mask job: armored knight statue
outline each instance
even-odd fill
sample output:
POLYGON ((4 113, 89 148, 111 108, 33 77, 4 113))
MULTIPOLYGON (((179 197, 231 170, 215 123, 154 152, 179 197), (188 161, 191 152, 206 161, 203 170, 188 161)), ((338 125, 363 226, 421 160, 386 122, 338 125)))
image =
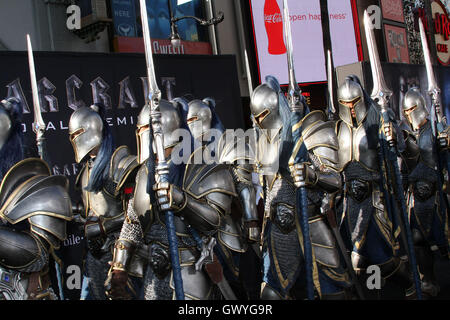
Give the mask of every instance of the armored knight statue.
POLYGON ((0 102, 0 255, 0 300, 54 300, 58 299, 51 285, 49 271, 50 267, 49 258, 53 251, 60 247, 60 242, 66 239, 66 223, 72 219, 72 210, 71 203, 68 193, 68 179, 61 175, 52 175, 46 162, 38 158, 24 158, 22 147, 22 105, 14 98, 8 98, 0 102))
POLYGON ((438 182, 438 163, 437 148, 449 148, 447 128, 438 136, 439 143, 437 147, 433 134, 425 100, 417 87, 407 90, 402 105, 403 112, 410 129, 403 131, 404 135, 406 148, 402 155, 404 168, 407 174, 407 199, 415 251, 419 270, 422 275, 422 292, 428 296, 436 296, 440 290, 434 271, 434 265, 437 259, 444 257, 448 260, 448 238, 446 233, 447 207, 443 201, 445 196, 438 182))
MULTIPOLYGON (((235 199, 231 215, 225 216, 217 234, 217 241, 216 252, 224 268, 225 275, 237 294, 246 299, 259 297, 259 288, 250 285, 258 281, 251 281, 257 274, 241 265, 241 257, 245 255, 250 257, 244 261, 252 261, 251 256, 259 260, 256 254, 251 255, 251 244, 259 252, 260 231, 258 217, 256 209, 256 191, 252 182, 252 172, 254 172, 254 156, 249 143, 244 140, 245 136, 238 136, 225 130, 215 110, 215 101, 209 97, 202 100, 194 99, 188 102, 187 123, 193 137, 198 144, 202 144, 217 163, 228 164, 239 199, 235 199), (240 273, 241 267, 248 272, 240 273)), ((253 263, 248 265, 257 265, 257 261, 253 263)))
MULTIPOLYGON (((345 186, 342 195, 343 202, 341 224, 351 243, 351 260, 356 274, 363 280, 368 266, 373 265, 379 266, 383 280, 391 280, 404 289, 406 298, 413 298, 415 294, 415 287, 407 265, 404 260, 399 257, 399 243, 397 239, 400 229, 393 224, 392 212, 389 211, 383 196, 383 188, 388 187, 382 185, 380 171, 382 163, 378 151, 380 147, 378 131, 380 127, 380 112, 362 87, 359 80, 356 76, 348 76, 337 91, 339 107, 339 118, 336 122, 336 132, 339 143, 339 166, 345 186)), ((383 127, 389 140, 395 139, 396 133, 392 127, 387 128, 383 127)))
POLYGON ((105 118, 105 107, 101 104, 97 103, 89 107, 82 107, 73 112, 68 125, 70 138, 74 150, 76 163, 84 163, 76 181, 76 187, 80 190, 83 206, 81 214, 84 225, 85 238, 87 243, 87 251, 85 257, 83 287, 81 299, 86 300, 105 300, 104 283, 107 276, 109 268, 108 262, 112 259, 112 248, 120 232, 125 215, 126 204, 130 196, 130 189, 133 185, 138 164, 135 156, 130 154, 128 147, 121 146, 114 150, 113 139, 109 126, 105 118))
POLYGON ((128 275, 139 274, 144 277, 143 292, 139 298, 149 300, 169 300, 174 298, 174 286, 167 233, 164 216, 165 211, 160 208, 165 205, 173 211, 177 236, 184 295, 186 300, 203 300, 214 299, 217 295, 217 291, 209 275, 199 261, 203 255, 202 249, 207 248, 212 256, 214 236, 226 215, 230 214, 232 197, 236 195, 231 174, 225 166, 194 161, 202 157, 202 147, 190 154, 187 162, 175 161, 174 155, 186 151, 177 147, 181 144, 192 146, 192 139, 183 120, 182 110, 187 110, 187 106, 180 106, 181 102, 160 100, 161 119, 164 138, 164 148, 169 166, 169 183, 160 183, 155 177, 155 158, 154 149, 150 152, 151 137, 149 128, 150 106, 146 104, 139 115, 136 134, 138 147, 138 158, 140 166, 136 179, 136 185, 133 197, 128 206, 127 215, 118 241, 116 242, 109 280, 106 285, 109 295, 112 299, 123 299, 128 297, 126 286, 128 275), (186 134, 180 142, 180 133, 175 131, 181 127, 186 134), (199 240, 206 245, 200 249, 199 240))
POLYGON ((265 189, 265 211, 263 225, 263 281, 261 295, 261 299, 301 299, 305 296, 302 290, 304 281, 304 258, 303 237, 296 211, 296 183, 299 177, 306 182, 308 220, 313 253, 313 280, 315 291, 320 299, 347 299, 347 289, 350 285, 349 276, 342 263, 335 239, 322 212, 322 200, 327 193, 337 192, 341 186, 341 179, 336 169, 338 164, 337 141, 332 124, 326 121, 325 115, 320 111, 310 112, 303 98, 300 105, 303 118, 299 124, 303 127, 302 138, 308 150, 308 162, 290 168, 288 163, 293 151, 291 112, 286 98, 280 89, 278 81, 273 76, 267 76, 266 82, 257 87, 252 94, 250 106, 252 114, 258 127, 259 135, 257 154, 262 155, 258 159, 265 189))

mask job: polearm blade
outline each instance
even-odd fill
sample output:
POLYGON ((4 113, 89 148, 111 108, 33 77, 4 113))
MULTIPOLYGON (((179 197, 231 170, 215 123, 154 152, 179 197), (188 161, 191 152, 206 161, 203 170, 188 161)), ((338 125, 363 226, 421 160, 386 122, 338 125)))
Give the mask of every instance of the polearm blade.
POLYGON ((336 113, 334 97, 334 80, 333 69, 334 71, 333 60, 332 55, 330 50, 327 50, 327 80, 328 84, 329 108, 329 112, 333 115, 336 113))
POLYGON ((36 135, 36 141, 40 158, 43 159, 44 155, 43 146, 44 139, 44 135, 46 127, 45 123, 42 117, 39 97, 36 76, 34 61, 33 52, 30 38, 29 34, 26 35, 27 43, 28 59, 31 84, 33 101, 34 121, 32 127, 36 135))
MULTIPOLYGON (((245 48, 244 52, 245 60, 245 66, 248 84, 249 90, 249 95, 250 99, 251 99, 253 92, 253 84, 248 57, 247 51, 245 48)), ((251 115, 251 118, 253 127, 253 131, 254 135, 253 136, 254 140, 252 144, 252 149, 256 151, 254 153, 255 157, 255 164, 258 166, 258 136, 258 132, 256 127, 256 123, 253 115, 251 115)))
POLYGON ((292 39, 289 10, 287 0, 283 0, 284 7, 283 10, 284 11, 283 18, 283 23, 284 35, 286 44, 289 79, 288 96, 290 98, 298 99, 291 102, 291 107, 294 108, 298 104, 301 91, 296 80, 294 66, 293 48, 292 39))
POLYGON ((441 105, 441 91, 437 83, 433 67, 431 60, 431 56, 428 45, 427 38, 423 24, 422 19, 419 19, 419 24, 420 34, 423 52, 426 69, 427 74, 428 86, 428 93, 431 98, 433 106, 432 107, 434 110, 438 124, 439 125, 446 125, 445 123, 446 121, 442 114, 441 105))
MULTIPOLYGON (((144 43, 145 47, 145 52, 149 90, 149 95, 148 100, 151 109, 150 116, 150 122, 152 129, 153 140, 156 146, 157 160, 155 171, 160 180, 156 182, 168 182, 168 175, 169 171, 164 152, 162 124, 161 123, 161 114, 159 106, 161 96, 161 92, 157 85, 154 67, 150 33, 146 4, 146 0, 140 0, 140 9, 144 43)), ((184 300, 184 294, 178 248, 177 237, 175 231, 173 212, 169 210, 165 212, 165 216, 170 252, 170 256, 172 264, 173 277, 175 288, 175 293, 177 300, 184 300)))
MULTIPOLYGON (((284 33, 287 50, 287 57, 289 77, 289 86, 287 96, 292 113, 291 126, 298 128, 292 131, 292 135, 295 145, 289 164, 303 163, 307 161, 307 151, 301 137, 301 126, 293 125, 300 123, 305 111, 302 107, 300 98, 301 92, 295 77, 292 39, 289 10, 287 0, 283 0, 283 21, 284 33)), ((306 274, 307 286, 306 284, 307 297, 310 301, 314 299, 313 260, 312 248, 309 229, 309 220, 307 208, 308 207, 306 186, 302 186, 296 189, 297 214, 302 227, 306 274)))
MULTIPOLYGON (((398 150, 393 146, 389 146, 384 133, 381 133, 381 141, 380 168, 381 184, 384 189, 384 176, 382 163, 386 163, 385 167, 388 174, 391 179, 388 183, 395 186, 397 201, 400 207, 402 216, 400 218, 400 213, 393 207, 393 203, 389 193, 385 189, 385 197, 388 209, 390 207, 394 218, 397 220, 401 230, 400 234, 408 255, 411 272, 413 276, 416 292, 418 299, 422 299, 421 284, 418 272, 411 232, 404 195, 403 183, 401 174, 397 160, 398 154, 398 150)), ((364 26, 365 30, 373 81, 373 89, 371 97, 379 106, 381 110, 382 122, 389 123, 394 119, 390 119, 388 112, 389 102, 393 92, 386 86, 377 47, 375 40, 371 22, 366 9, 364 12, 364 26)))
POLYGON ((249 94, 251 98, 253 91, 253 84, 252 77, 251 75, 249 62, 248 57, 247 50, 244 50, 245 62, 245 64, 247 79, 249 90, 249 94))
POLYGON ((373 83, 373 89, 371 94, 371 98, 378 102, 382 110, 387 109, 390 99, 392 95, 392 91, 388 88, 385 82, 377 48, 376 43, 371 25, 370 17, 365 9, 364 14, 364 25, 366 36, 371 67, 373 83))

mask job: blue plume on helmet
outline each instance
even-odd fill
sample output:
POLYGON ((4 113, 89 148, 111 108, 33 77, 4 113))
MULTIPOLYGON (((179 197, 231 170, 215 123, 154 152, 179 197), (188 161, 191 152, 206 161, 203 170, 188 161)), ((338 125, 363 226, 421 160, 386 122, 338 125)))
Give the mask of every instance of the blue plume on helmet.
POLYGON ((114 151, 114 141, 112 133, 108 123, 106 120, 106 109, 104 105, 100 103, 95 103, 94 106, 98 109, 98 113, 102 119, 103 125, 103 133, 102 142, 96 157, 94 163, 90 176, 89 182, 85 189, 86 190, 92 192, 96 192, 100 191, 105 184, 108 177, 110 165, 110 160, 114 151))
POLYGON ((0 102, 0 107, 7 111, 9 115, 11 123, 11 129, 7 140, 0 150, 0 181, 8 170, 15 164, 20 161, 24 159, 23 144, 23 137, 22 120, 23 110, 20 101, 12 97, 5 99, 7 104, 0 102))

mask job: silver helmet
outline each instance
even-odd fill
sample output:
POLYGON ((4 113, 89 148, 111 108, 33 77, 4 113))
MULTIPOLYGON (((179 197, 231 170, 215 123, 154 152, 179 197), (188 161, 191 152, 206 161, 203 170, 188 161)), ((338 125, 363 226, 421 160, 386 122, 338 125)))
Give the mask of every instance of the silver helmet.
POLYGON ((207 103, 198 99, 196 99, 189 102, 188 105, 189 107, 187 115, 187 124, 191 132, 192 136, 196 139, 200 137, 211 129, 212 115, 211 109, 207 103))
POLYGON ((253 92, 251 98, 250 107, 251 113, 253 117, 256 124, 262 129, 268 129, 277 130, 281 129, 282 125, 282 121, 279 110, 279 98, 278 93, 267 84, 263 83, 256 88, 253 92))
POLYGON ((343 121, 352 126, 353 126, 353 119, 354 117, 358 126, 363 122, 367 114, 367 108, 365 103, 363 90, 360 84, 350 79, 346 79, 344 83, 339 87, 337 91, 337 95, 339 106, 339 116, 343 121))
POLYGON ((0 103, 0 150, 7 141, 9 137, 11 131, 12 123, 9 111, 12 107, 10 102, 6 100, 2 100, 0 103))
POLYGON ((101 145, 103 138, 103 121, 101 117, 98 113, 98 107, 94 105, 87 107, 82 107, 78 109, 71 115, 68 126, 70 138, 75 154, 75 159, 77 164, 91 152, 101 145))
MULTIPOLYGON (((179 141, 179 135, 173 132, 177 129, 181 127, 181 120, 178 109, 176 107, 173 103, 161 98, 160 103, 161 121, 163 133, 163 144, 165 149, 175 146, 179 141)), ((136 135, 137 143, 137 159, 140 164, 144 163, 149 156, 150 128, 150 105, 146 104, 138 115, 136 135)))
POLYGON ((417 130, 425 124, 428 118, 429 114, 427 109, 425 100, 423 96, 417 87, 413 87, 408 90, 405 95, 403 100, 402 107, 404 115, 413 130, 417 130))

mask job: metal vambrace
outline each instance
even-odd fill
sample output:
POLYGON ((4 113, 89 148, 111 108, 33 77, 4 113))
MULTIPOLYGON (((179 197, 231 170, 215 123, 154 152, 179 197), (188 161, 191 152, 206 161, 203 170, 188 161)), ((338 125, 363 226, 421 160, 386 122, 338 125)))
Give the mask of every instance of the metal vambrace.
POLYGON ((258 221, 259 221, 257 213, 256 204, 256 193, 255 189, 251 186, 246 185, 243 189, 241 189, 239 193, 241 202, 243 209, 243 220, 248 230, 248 239, 252 241, 258 241, 260 237, 260 230, 258 226, 258 221))
POLYGON ((252 241, 259 241, 260 235, 259 220, 256 205, 256 191, 253 185, 252 178, 252 172, 254 172, 253 166, 249 164, 245 164, 241 165, 237 165, 233 166, 231 171, 236 188, 239 195, 239 199, 243 210, 243 215, 242 219, 248 231, 247 238, 252 241))
POLYGON ((113 259, 111 265, 111 271, 118 270, 128 272, 128 267, 130 263, 132 257, 135 250, 135 245, 130 241, 123 239, 117 239, 114 246, 113 259))
POLYGON ((315 170, 309 166, 306 166, 306 185, 316 187, 321 189, 329 193, 333 193, 337 191, 341 188, 342 183, 340 175, 336 172, 330 170, 324 171, 315 170))
POLYGON ((32 268, 32 264, 39 260, 39 259, 43 254, 48 255, 49 246, 46 241, 40 241, 28 233, 16 231, 6 227, 0 227, 0 265, 8 269, 13 269, 23 271, 20 269, 27 269, 32 268), (45 254, 42 250, 46 250, 45 254))
POLYGON ((219 207, 209 202, 204 198, 196 199, 184 191, 173 185, 171 185, 170 196, 170 204, 175 213, 181 214, 189 223, 193 227, 197 230, 206 234, 216 231, 219 227, 221 222, 221 215, 219 207))

